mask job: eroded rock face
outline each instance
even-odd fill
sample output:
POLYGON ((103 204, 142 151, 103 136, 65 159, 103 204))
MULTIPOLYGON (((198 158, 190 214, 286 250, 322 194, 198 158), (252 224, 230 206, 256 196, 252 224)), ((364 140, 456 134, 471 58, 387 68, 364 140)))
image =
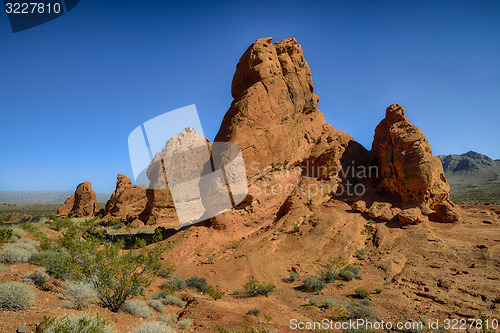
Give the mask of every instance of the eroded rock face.
POLYGON ((118 174, 117 179, 116 188, 115 190, 106 204, 105 209, 105 214, 111 216, 131 220, 135 219, 140 213, 144 211, 146 204, 146 186, 131 185, 131 179, 122 174, 118 174))
POLYGON ((190 215, 193 220, 199 219, 204 213, 204 207, 201 199, 198 179, 206 166, 210 161, 210 145, 205 138, 189 127, 177 135, 169 139, 162 150, 155 155, 147 170, 147 176, 150 181, 149 187, 146 191, 147 201, 146 207, 140 218, 146 225, 181 226, 176 210, 190 215), (175 191, 175 204, 172 191, 175 191))
POLYGON ((393 104, 386 109, 386 116, 376 128, 372 149, 376 156, 380 170, 379 190, 388 192, 401 198, 403 208, 421 207, 427 213, 433 210, 443 222, 454 222, 458 220, 458 213, 452 214, 441 206, 445 205, 449 209, 453 210, 449 197, 450 188, 445 177, 442 165, 439 159, 432 154, 431 146, 422 131, 416 126, 411 124, 405 114, 403 107, 397 104, 393 104))
POLYGON ((304 58, 302 49, 295 39, 288 39, 272 44, 272 38, 261 38, 251 45, 240 59, 233 80, 231 89, 234 100, 223 121, 215 141, 228 141, 238 144, 242 151, 247 168, 247 175, 251 177, 268 166, 287 166, 302 162, 310 157, 315 146, 322 144, 314 153, 317 157, 333 147, 345 146, 353 140, 351 136, 335 129, 325 121, 324 116, 317 106, 319 97, 315 94, 310 69, 304 58))
POLYGON ((91 184, 88 180, 78 185, 76 189, 75 194, 68 199, 66 201, 57 211, 58 216, 81 217, 91 217, 98 212, 98 207, 95 192, 91 188, 91 184))

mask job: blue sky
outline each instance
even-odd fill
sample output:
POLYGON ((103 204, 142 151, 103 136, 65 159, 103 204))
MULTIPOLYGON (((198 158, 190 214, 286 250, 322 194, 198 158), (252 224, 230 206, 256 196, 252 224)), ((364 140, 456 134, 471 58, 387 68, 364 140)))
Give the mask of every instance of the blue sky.
POLYGON ((272 36, 275 41, 294 36, 302 46, 313 75, 316 93, 320 96, 320 107, 329 122, 339 129, 348 132, 369 150, 375 127, 384 116, 386 106, 396 102, 404 106, 410 120, 425 132, 436 155, 475 150, 496 159, 500 158, 500 141, 500 1, 285 1, 220 2, 172 1, 82 1, 67 14, 46 24, 18 33, 12 33, 6 15, 0 12, 0 43, 1 47, 0 76, 2 127, 0 131, 0 191, 27 190, 73 190, 79 182, 90 180, 96 192, 113 192, 118 172, 132 177, 127 144, 128 134, 141 123, 165 112, 195 103, 206 135, 212 140, 231 102, 230 85, 237 61, 250 44, 258 38, 272 36))

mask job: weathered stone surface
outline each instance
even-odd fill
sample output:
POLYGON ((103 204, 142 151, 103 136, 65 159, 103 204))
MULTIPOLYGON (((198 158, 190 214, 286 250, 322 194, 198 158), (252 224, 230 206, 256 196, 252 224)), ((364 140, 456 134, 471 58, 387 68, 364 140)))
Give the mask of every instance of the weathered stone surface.
POLYGON ((404 209, 399 213, 398 218, 399 222, 401 225, 412 224, 419 224, 423 222, 427 221, 427 219, 422 213, 420 209, 416 207, 405 209, 404 209))
POLYGON ((67 199, 65 203, 58 209, 58 216, 81 217, 89 217, 93 216, 99 211, 97 203, 96 198, 95 192, 91 188, 91 184, 88 180, 78 185, 74 195, 67 199))
MULTIPOLYGON (((403 208, 426 206, 434 211, 444 203, 449 203, 449 194, 450 188, 445 177, 442 165, 439 159, 432 154, 431 146, 423 133, 418 127, 411 124, 405 114, 403 107, 397 104, 393 104, 386 109, 386 116, 376 128, 372 149, 376 156, 380 170, 379 190, 388 192, 401 198, 403 208)), ((436 214, 441 215, 441 208, 436 214)))
POLYGON ((295 39, 288 39, 272 44, 272 38, 261 38, 251 45, 239 61, 232 83, 232 94, 234 101, 225 116, 214 142, 229 141, 238 144, 242 151, 246 165, 247 176, 252 177, 269 166, 288 166, 303 162, 311 157, 317 158, 325 152, 330 151, 323 159, 334 160, 333 164, 337 165, 346 146, 353 140, 351 136, 334 128, 325 122, 324 116, 317 105, 319 99, 314 90, 311 73, 303 54, 302 49, 295 39))
POLYGON ((57 212, 57 216, 59 217, 68 216, 73 208, 75 199, 74 195, 72 195, 58 208, 57 212))
POLYGON ((147 201, 146 207, 140 217, 147 225, 180 226, 177 211, 187 212, 193 220, 201 218, 205 211, 201 198, 198 179, 203 173, 204 169, 210 162, 210 143, 190 126, 177 135, 169 139, 162 150, 155 155, 147 170, 147 176, 150 181, 149 187, 146 191, 147 201), (171 189, 175 189, 175 198, 173 197, 171 189))
POLYGON ((363 213, 365 212, 367 207, 366 206, 366 202, 362 200, 359 200, 357 201, 351 205, 351 209, 354 211, 363 213))
POLYGON ((105 209, 105 214, 111 216, 131 220, 135 219, 140 213, 144 211, 146 204, 146 186, 131 185, 131 179, 122 174, 118 174, 117 179, 116 188, 115 190, 106 204, 105 209))
POLYGON ((370 218, 380 218, 385 217, 382 219, 386 220, 390 220, 393 216, 389 218, 392 214, 391 209, 392 204, 385 202, 374 202, 367 211, 368 214, 370 218))

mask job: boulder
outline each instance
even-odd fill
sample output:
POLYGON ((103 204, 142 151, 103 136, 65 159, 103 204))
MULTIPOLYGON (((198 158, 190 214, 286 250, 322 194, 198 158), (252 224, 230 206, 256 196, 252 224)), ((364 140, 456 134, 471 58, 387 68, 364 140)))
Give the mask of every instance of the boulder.
POLYGON ((96 198, 95 192, 91 188, 91 184, 88 180, 78 185, 74 195, 67 199, 63 205, 59 207, 57 214, 58 216, 81 217, 92 217, 99 211, 97 203, 96 198))
POLYGON ((366 202, 362 200, 359 200, 357 201, 351 205, 351 209, 354 211, 358 212, 363 213, 365 212, 367 207, 366 206, 366 202))
MULTIPOLYGON (((376 128, 372 148, 377 159, 380 172, 378 186, 379 191, 387 192, 399 198, 402 203, 402 208, 423 207, 435 211, 436 215, 441 217, 445 209, 440 207, 444 204, 449 209, 449 196, 450 188, 445 177, 442 165, 439 159, 432 154, 431 146, 422 131, 416 126, 410 123, 404 111, 403 107, 397 104, 393 104, 387 108, 385 117, 376 128)), ((450 218, 454 218, 452 213, 448 211, 444 213, 450 218)))
POLYGON ((427 219, 422 213, 420 209, 416 207, 412 208, 403 209, 399 214, 398 217, 399 223, 400 225, 415 224, 419 224, 423 222, 427 221, 427 219))
POLYGON ((393 218, 393 214, 391 210, 391 204, 387 202, 374 202, 367 211, 368 214, 370 218, 379 218, 383 220, 389 220, 393 218))
POLYGON ((136 219, 139 214, 144 211, 146 204, 146 186, 131 185, 131 179, 122 174, 118 174, 117 179, 116 188, 115 190, 106 204, 105 209, 105 215, 131 220, 136 219))

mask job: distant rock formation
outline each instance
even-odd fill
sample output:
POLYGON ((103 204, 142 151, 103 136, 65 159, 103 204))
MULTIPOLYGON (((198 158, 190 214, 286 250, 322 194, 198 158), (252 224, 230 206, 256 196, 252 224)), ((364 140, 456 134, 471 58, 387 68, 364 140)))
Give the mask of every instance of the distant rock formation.
POLYGON ((131 185, 131 179, 122 174, 118 174, 117 179, 116 188, 110 198, 107 202, 105 208, 105 213, 106 215, 120 218, 130 220, 136 219, 145 208, 146 204, 146 186, 131 185))
POLYGON ((161 152, 157 153, 147 169, 147 176, 150 181, 149 187, 146 191, 147 201, 146 208, 139 218, 147 225, 171 226, 176 227, 181 226, 176 210, 184 212, 191 207, 198 208, 188 212, 194 220, 199 218, 204 214, 203 206, 200 196, 200 190, 196 179, 202 174, 205 163, 210 160, 208 140, 196 132, 193 127, 188 127, 182 132, 168 140, 161 152), (173 185, 176 190, 175 203, 170 189, 173 185), (187 202, 191 203, 189 207, 183 207, 187 202))
POLYGON ((403 107, 397 104, 393 104, 386 109, 386 116, 376 128, 372 149, 377 159, 380 170, 379 190, 386 191, 401 198, 401 205, 403 209, 416 207, 420 207, 425 215, 437 214, 433 217, 444 222, 456 222, 459 218, 449 199, 450 188, 447 182, 440 160, 432 154, 431 146, 423 133, 418 127, 411 124, 405 114, 403 107))
POLYGON ((91 184, 88 180, 78 185, 74 194, 74 195, 67 199, 65 203, 58 208, 57 214, 58 216, 81 217, 91 217, 98 212, 98 207, 95 192, 91 188, 91 184))

